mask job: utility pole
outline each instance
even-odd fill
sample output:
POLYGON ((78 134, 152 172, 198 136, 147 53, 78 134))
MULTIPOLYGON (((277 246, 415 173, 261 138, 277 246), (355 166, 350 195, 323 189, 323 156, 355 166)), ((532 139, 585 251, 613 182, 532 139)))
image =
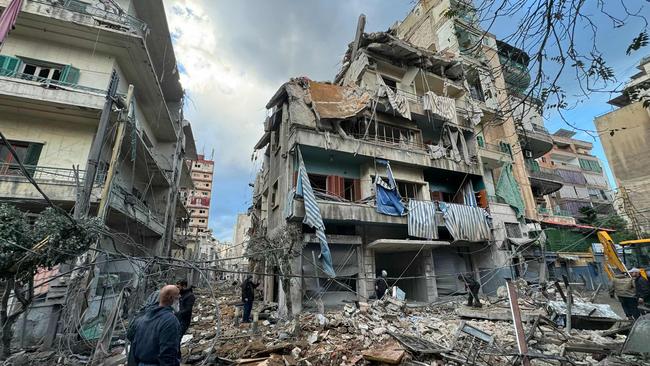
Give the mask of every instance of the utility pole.
POLYGON ((86 171, 84 175, 82 191, 78 194, 74 212, 74 219, 80 219, 86 217, 90 209, 90 201, 98 167, 101 156, 102 148, 109 126, 112 109, 115 102, 119 78, 116 71, 112 70, 111 76, 107 92, 104 106, 102 110, 96 135, 92 143, 87 162, 86 171))

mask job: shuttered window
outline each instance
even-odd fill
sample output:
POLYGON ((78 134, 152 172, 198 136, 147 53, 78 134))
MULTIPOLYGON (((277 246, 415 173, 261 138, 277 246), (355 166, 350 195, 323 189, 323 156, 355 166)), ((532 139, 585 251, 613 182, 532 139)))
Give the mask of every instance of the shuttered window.
POLYGON ((589 171, 598 172, 602 172, 602 169, 598 161, 591 160, 579 158, 579 164, 581 168, 581 169, 589 171))
POLYGON ((19 73, 21 78, 42 82, 49 81, 56 81, 66 85, 74 85, 78 83, 80 75, 80 70, 72 65, 63 65, 40 60, 24 59, 4 55, 0 55, 0 76, 16 77, 19 73))
MULTIPOLYGON (((33 174, 38 163, 42 151, 43 143, 38 143, 19 141, 8 141, 16 152, 18 158, 30 173, 33 174)), ((21 175, 22 173, 15 158, 4 143, 0 141, 0 174, 7 175, 21 175)))
POLYGON ((9 56, 0 55, 0 76, 14 76, 18 72, 21 65, 21 60, 17 58, 9 56))

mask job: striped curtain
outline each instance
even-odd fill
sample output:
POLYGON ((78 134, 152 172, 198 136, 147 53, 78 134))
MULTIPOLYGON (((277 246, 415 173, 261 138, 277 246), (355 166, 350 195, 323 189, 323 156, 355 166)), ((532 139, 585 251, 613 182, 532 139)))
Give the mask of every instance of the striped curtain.
POLYGON ((456 242, 459 240, 474 242, 486 241, 490 239, 490 230, 487 221, 487 212, 482 208, 458 204, 439 202, 439 207, 443 214, 445 225, 449 232, 456 242))
POLYGON ((319 239, 321 252, 319 257, 322 263, 322 269, 329 277, 337 277, 333 268, 331 255, 325 233, 325 228, 317 201, 316 200, 300 151, 298 149, 299 167, 296 191, 296 195, 303 197, 305 209, 305 215, 303 223, 315 229, 317 238, 319 239))
POLYGON ((410 199, 409 202, 408 225, 408 235, 413 237, 424 238, 430 240, 439 238, 438 237, 435 202, 431 201, 423 201, 410 199))

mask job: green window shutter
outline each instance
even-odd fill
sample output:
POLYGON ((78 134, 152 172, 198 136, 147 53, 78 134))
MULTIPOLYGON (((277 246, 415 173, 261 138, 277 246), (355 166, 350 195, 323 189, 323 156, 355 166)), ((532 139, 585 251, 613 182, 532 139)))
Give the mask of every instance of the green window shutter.
POLYGON ((581 168, 581 169, 586 170, 590 170, 589 167, 589 162, 584 159, 579 158, 579 164, 581 168))
POLYGON ((480 147, 485 147, 485 144, 483 136, 479 135, 477 137, 477 142, 480 147))
POLYGON ((66 65, 62 70, 60 80, 61 81, 68 84, 77 84, 79 80, 80 70, 70 65, 66 65))
POLYGON ((599 163, 600 162, 595 161, 591 161, 592 166, 592 170, 596 172, 602 172, 602 169, 599 163))
POLYGON ((25 165, 28 172, 33 175, 35 168, 38 163, 40 156, 42 150, 43 144, 39 143, 29 143, 26 154, 23 164, 25 165))
POLYGON ((0 76, 14 76, 19 70, 19 68, 22 63, 20 59, 10 56, 0 55, 0 76))

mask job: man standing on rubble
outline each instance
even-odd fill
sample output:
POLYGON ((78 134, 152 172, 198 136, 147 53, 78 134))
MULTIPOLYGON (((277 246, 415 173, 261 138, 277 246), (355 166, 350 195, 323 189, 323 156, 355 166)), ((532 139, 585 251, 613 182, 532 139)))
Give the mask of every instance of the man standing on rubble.
POLYGON ((253 275, 248 275, 245 281, 243 282, 242 287, 243 314, 243 322, 247 323, 251 322, 251 313, 253 305, 254 297, 254 289, 258 287, 260 283, 253 283, 253 275))
POLYGON ((381 276, 375 281, 375 290, 376 296, 378 300, 382 299, 386 292, 389 286, 388 285, 386 278, 388 274, 386 270, 382 270, 381 272, 381 276))
POLYGON ((636 292, 634 279, 632 277, 632 273, 627 274, 625 273, 621 273, 614 276, 610 290, 610 298, 616 296, 621 304, 626 317, 633 319, 639 318, 640 314, 638 307, 638 301, 636 292))
POLYGON ((176 315, 180 324, 180 333, 182 337, 186 332, 189 327, 192 318, 193 306, 195 302, 196 297, 193 293, 193 286, 189 287, 186 280, 179 280, 176 284, 180 292, 179 309, 176 315))
POLYGON ((650 304, 650 282, 641 275, 641 271, 637 268, 633 268, 628 271, 634 280, 635 284, 636 295, 638 300, 638 303, 643 304, 650 304))
POLYGON ((462 273, 458 275, 458 279, 464 282, 465 288, 469 292, 467 306, 470 306, 478 308, 482 307, 479 297, 480 284, 473 278, 470 276, 462 273))
POLYGON ((158 306, 147 311, 145 315, 136 320, 134 337, 130 340, 132 343, 132 351, 135 363, 139 366, 180 366, 180 354, 179 350, 180 338, 180 326, 178 320, 174 314, 172 304, 177 301, 180 295, 179 289, 174 285, 167 285, 161 289, 160 293, 158 306))

